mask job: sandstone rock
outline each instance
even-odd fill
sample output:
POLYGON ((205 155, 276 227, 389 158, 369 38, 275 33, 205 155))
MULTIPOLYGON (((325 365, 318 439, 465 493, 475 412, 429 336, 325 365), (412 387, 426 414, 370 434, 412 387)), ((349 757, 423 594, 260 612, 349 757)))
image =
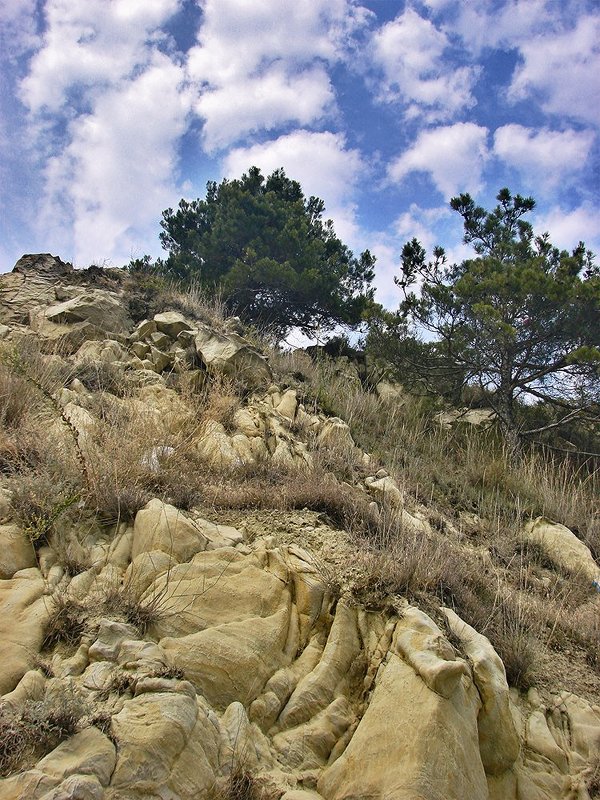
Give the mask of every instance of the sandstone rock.
POLYGON ((340 601, 337 606, 335 618, 322 656, 317 666, 299 682, 280 715, 277 727, 284 730, 297 725, 308 720, 331 703, 335 696, 336 689, 345 678, 351 666, 360 653, 360 644, 357 627, 356 610, 340 601))
POLYGON ((270 616, 249 618, 242 621, 221 625, 179 638, 164 638, 159 642, 166 651, 170 663, 183 670, 186 677, 214 708, 224 708, 237 700, 248 706, 260 693, 266 681, 271 674, 291 659, 286 653, 289 624, 289 610, 283 607, 270 616))
POLYGON ((252 386, 260 386, 273 380, 271 370, 265 357, 244 338, 234 333, 224 334, 219 333, 205 325, 200 325, 194 339, 197 354, 210 369, 229 375, 239 377, 252 386))
POLYGON ((463 622, 452 609, 444 608, 443 611, 453 632, 459 639, 472 667, 474 680, 483 704, 478 716, 479 749, 486 774, 497 775, 509 769, 515 762, 519 754, 520 744, 509 706, 509 694, 504 665, 488 639, 463 622))
POLYGON ((30 310, 37 306, 53 303, 56 299, 55 281, 67 278, 73 269, 72 265, 64 263, 60 259, 49 254, 23 255, 16 264, 12 272, 0 276, 0 322, 10 324, 15 323, 24 325, 28 322, 30 310))
POLYGON ((160 693, 156 694, 143 694, 125 702, 123 709, 113 718, 112 729, 119 742, 118 758, 111 781, 111 788, 129 791, 133 797, 164 793, 176 761, 184 749, 196 724, 198 712, 195 700, 184 694, 160 693))
POLYGON ((131 323, 119 299, 112 293, 96 289, 82 293, 71 299, 45 309, 43 313, 44 318, 51 322, 67 324, 83 322, 89 322, 101 330, 118 333, 126 333, 131 323))
POLYGON ((385 402, 400 405, 406 402, 406 393, 401 384, 382 380, 377 383, 375 388, 378 396, 385 402))
POLYGON ((435 418, 442 427, 450 428, 457 423, 463 423, 477 427, 488 426, 494 422, 496 418, 495 412, 490 409, 471 409, 463 408, 438 413, 435 418))
POLYGON ((101 800, 104 796, 104 788, 98 779, 94 776, 89 776, 73 775, 65 780, 57 787, 42 796, 40 800, 101 800))
POLYGON ((196 524, 176 508, 157 499, 153 499, 145 507, 137 513, 134 524, 132 551, 133 560, 142 553, 157 550, 164 552, 175 560, 183 561, 188 560, 193 554, 205 549, 208 542, 207 538, 196 524))
POLYGON ((135 627, 129 624, 118 622, 108 619, 101 619, 97 639, 89 649, 89 659, 92 661, 116 661, 122 644, 126 639, 135 639, 138 633, 135 627))
POLYGON ((126 361, 127 357, 126 353, 118 341, 107 339, 102 341, 88 341, 84 342, 75 354, 74 359, 76 363, 91 362, 104 362, 109 363, 126 361))
POLYGON ((525 540, 533 543, 539 546, 553 563, 576 576, 588 581, 600 580, 600 567, 593 558, 590 549, 566 527, 543 517, 539 517, 526 523, 523 533, 525 540))
POLYGON ((445 698, 450 698, 458 688, 463 677, 469 675, 468 667, 462 659, 456 658, 454 650, 440 629, 425 613, 414 607, 408 606, 403 609, 394 634, 394 645, 399 655, 413 667, 430 689, 445 698))
POLYGON ((188 563, 173 566, 169 572, 160 576, 147 590, 144 597, 160 597, 162 616, 152 627, 151 631, 157 638, 186 636, 196 631, 262 616, 269 617, 281 609, 287 610, 289 603, 289 591, 284 582, 265 568, 265 561, 255 554, 245 555, 231 548, 221 549, 199 553, 188 563))
POLYGON ((328 800, 353 800, 357 798, 392 798, 402 800, 488 800, 488 789, 479 753, 476 721, 479 704, 476 689, 460 684, 449 699, 431 691, 411 667, 393 654, 384 669, 367 709, 344 753, 324 772, 317 785, 318 791, 328 800))
POLYGON ((36 768, 57 783, 72 775, 94 775, 103 786, 108 786, 116 761, 115 745, 98 728, 89 727, 76 734, 61 744, 37 764, 36 768))
POLYGON ((176 339, 179 334, 183 331, 189 331, 194 330, 195 326, 190 322, 179 312, 164 312, 155 315, 153 319, 156 325, 157 330, 165 334, 171 339, 176 339))
POLYGON ((355 445, 348 425, 342 420, 336 417, 332 417, 325 420, 319 433, 318 440, 321 445, 325 445, 329 447, 336 447, 352 449, 355 445))
POLYGON ((0 580, 0 665, 0 696, 13 690, 26 672, 32 668, 42 643, 49 607, 43 596, 45 585, 39 570, 33 568, 19 571, 11 580, 0 580))
POLYGON ((36 559, 34 550, 30 540, 18 526, 13 524, 0 525, 0 579, 12 578, 16 571, 36 566, 36 559))

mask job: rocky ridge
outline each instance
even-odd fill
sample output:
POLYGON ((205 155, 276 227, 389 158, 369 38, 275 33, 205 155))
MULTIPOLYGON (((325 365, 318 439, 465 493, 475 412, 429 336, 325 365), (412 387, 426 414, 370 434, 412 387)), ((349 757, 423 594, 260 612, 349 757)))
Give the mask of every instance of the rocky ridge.
MULTIPOLYGON (((377 609, 362 606, 334 585, 330 573, 343 554, 352 558, 352 540, 314 512, 290 511, 286 537, 265 523, 259 534, 204 507, 179 508, 162 495, 151 499, 128 521, 92 524, 80 539, 88 560, 78 572, 61 561, 57 535, 32 543, 13 515, 7 482, 2 494, 0 536, 0 730, 15 731, 15 720, 27 718, 39 726, 43 708, 80 708, 72 732, 47 754, 32 749, 0 782, 0 798, 118 799, 231 797, 232 777, 241 773, 253 776, 255 795, 293 800, 453 800, 546 800, 594 797, 592 775, 600 753, 600 706, 566 690, 550 695, 531 689, 526 695, 508 686, 503 663, 488 640, 447 607, 438 621, 400 596, 377 609), (50 625, 77 608, 85 622, 70 641, 47 636, 50 625), (122 615, 125 601, 137 609, 135 618, 122 615), (119 596, 120 606, 106 600, 119 596)), ((70 364, 111 365, 129 388, 116 402, 179 431, 194 415, 187 400, 213 380, 236 380, 248 387, 243 400, 230 414, 190 429, 194 452, 207 469, 253 470, 266 463, 287 469, 312 470, 311 445, 356 449, 347 423, 306 409, 293 388, 276 385, 267 359, 230 320, 220 329, 176 311, 165 311, 134 326, 119 291, 80 283, 64 263, 47 255, 23 257, 12 273, 0 279, 0 336, 7 351, 33 340, 51 358, 70 364), (169 384, 171 375, 185 376, 188 396, 169 384)), ((370 456, 360 453, 365 475, 357 488, 376 515, 391 511, 420 538, 434 536, 427 507, 407 506, 402 490, 384 470, 369 472, 370 456)), ((57 419, 55 435, 84 454, 100 423, 88 388, 75 378, 54 395, 57 419)), ((532 522, 526 534, 574 576, 596 581, 600 572, 589 550, 565 527, 540 518, 532 522)), ((159 473, 172 453, 160 442, 144 454, 149 470, 159 473)))

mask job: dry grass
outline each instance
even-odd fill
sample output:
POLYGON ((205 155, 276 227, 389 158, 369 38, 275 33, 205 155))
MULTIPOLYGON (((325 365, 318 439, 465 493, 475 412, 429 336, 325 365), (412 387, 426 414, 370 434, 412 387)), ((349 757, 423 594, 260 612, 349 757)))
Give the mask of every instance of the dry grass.
POLYGON ((72 690, 66 687, 62 694, 47 694, 42 701, 26 701, 21 709, 15 710, 10 706, 0 704, 0 775, 5 776, 24 768, 55 748, 60 742, 68 738, 86 725, 85 718, 86 710, 81 697, 72 690))
POLYGON ((214 786, 205 800, 278 800, 284 792, 269 787, 262 781, 254 776, 252 772, 240 765, 236 765, 226 780, 214 786))

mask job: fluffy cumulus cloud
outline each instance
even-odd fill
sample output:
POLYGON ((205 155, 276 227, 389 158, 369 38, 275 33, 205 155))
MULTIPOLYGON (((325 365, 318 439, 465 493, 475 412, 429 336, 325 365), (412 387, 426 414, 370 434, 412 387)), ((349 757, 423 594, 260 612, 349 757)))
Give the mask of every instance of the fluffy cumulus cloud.
POLYGON ((35 0, 4 0, 0 6, 0 49, 8 58, 13 58, 32 47, 35 43, 36 25, 35 18, 36 4, 35 0))
POLYGON ((473 106, 475 102, 472 89, 478 75, 477 67, 453 65, 445 55, 450 45, 447 35, 429 20, 421 16, 409 6, 402 14, 376 31, 373 36, 373 61, 382 71, 384 78, 379 88, 379 99, 386 101, 400 101, 404 103, 409 117, 424 116, 429 121, 450 119, 463 110, 473 106))
POLYGON ((323 119, 334 108, 334 94, 326 68, 343 57, 345 44, 352 31, 364 24, 368 12, 348 0, 260 0, 250 3, 245 0, 205 0, 203 22, 198 35, 198 44, 188 54, 189 76, 198 89, 197 112, 204 122, 203 143, 208 152, 224 148, 240 139, 243 135, 261 130, 271 130, 286 123, 307 125, 323 119))
POLYGON ((238 177, 252 165, 259 166, 265 175, 280 167, 284 168, 287 174, 300 182, 306 195, 313 195, 322 198, 326 205, 326 215, 334 220, 337 234, 354 247, 357 234, 354 203, 357 186, 367 169, 358 150, 347 148, 345 138, 342 134, 299 130, 266 143, 233 149, 224 160, 224 172, 226 177, 238 177))
POLYGON ((72 98, 80 102, 91 101, 105 87, 111 86, 133 75, 150 59, 153 49, 150 45, 159 35, 159 27, 177 10, 179 0, 150 0, 133 4, 127 0, 113 0, 108 4, 102 0, 48 0, 45 7, 46 27, 41 48, 33 58, 29 73, 21 85, 21 97, 30 110, 56 112, 72 98))
POLYGON ((514 100, 537 99, 547 113, 569 117, 598 125, 600 121, 600 81, 591 77, 600 75, 600 14, 581 16, 570 29, 553 32, 522 42, 520 46, 521 60, 514 74, 508 96, 514 100))
POLYGON ((147 240, 151 219, 156 224, 162 210, 172 199, 178 139, 184 131, 191 104, 185 89, 183 68, 165 52, 167 40, 160 28, 179 7, 179 0, 151 0, 138 4, 117 0, 107 4, 99 0, 48 0, 46 7, 46 31, 20 87, 21 98, 30 112, 30 127, 35 137, 34 145, 44 157, 44 198, 38 221, 52 247, 68 252, 80 264, 108 256, 122 263, 147 240))
POLYGON ((572 250, 581 241, 585 242, 586 246, 597 254, 600 253, 600 233, 598 229, 598 208, 589 203, 585 203, 578 207, 570 210, 556 205, 540 213, 537 213, 533 222, 536 233, 549 232, 551 240, 554 244, 562 249, 572 250))
POLYGON ((506 163, 517 169, 528 183, 548 190, 564 184, 577 177, 585 167, 595 136, 592 130, 576 131, 571 129, 563 131, 554 131, 547 128, 534 129, 515 124, 510 124, 498 128, 494 135, 494 153, 506 163))
POLYGON ((388 171, 388 178, 394 182, 401 182, 412 172, 420 172, 428 174, 436 188, 446 199, 458 192, 467 191, 476 194, 481 187, 483 170, 489 155, 487 143, 488 132, 486 128, 471 122, 460 122, 452 125, 438 127, 421 131, 413 145, 391 162, 388 171))
POLYGON ((108 245, 112 257, 122 262, 140 250, 148 236, 149 220, 158 220, 161 210, 171 202, 175 187, 172 179, 176 159, 175 142, 184 130, 186 110, 185 96, 178 93, 177 88, 182 79, 182 69, 157 52, 146 70, 123 87, 105 93, 96 102, 92 113, 78 117, 70 126, 71 144, 50 160, 47 169, 47 219, 72 217, 75 257, 79 263, 88 263, 106 254, 108 245), (160 114, 153 113, 159 107, 160 114))

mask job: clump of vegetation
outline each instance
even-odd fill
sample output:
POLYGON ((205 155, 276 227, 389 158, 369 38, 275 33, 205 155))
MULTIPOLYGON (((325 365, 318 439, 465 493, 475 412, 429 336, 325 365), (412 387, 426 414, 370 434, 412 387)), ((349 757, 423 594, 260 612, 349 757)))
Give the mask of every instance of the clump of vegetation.
POLYGON ((41 701, 27 700, 18 711, 8 704, 0 704, 0 775, 5 776, 22 769, 52 750, 87 724, 86 717, 87 710, 81 697, 70 687, 59 692, 47 693, 41 701))
POLYGON ((262 781, 254 776, 251 771, 237 763, 226 780, 213 787, 208 796, 208 800, 278 800, 284 792, 269 787, 262 781))

